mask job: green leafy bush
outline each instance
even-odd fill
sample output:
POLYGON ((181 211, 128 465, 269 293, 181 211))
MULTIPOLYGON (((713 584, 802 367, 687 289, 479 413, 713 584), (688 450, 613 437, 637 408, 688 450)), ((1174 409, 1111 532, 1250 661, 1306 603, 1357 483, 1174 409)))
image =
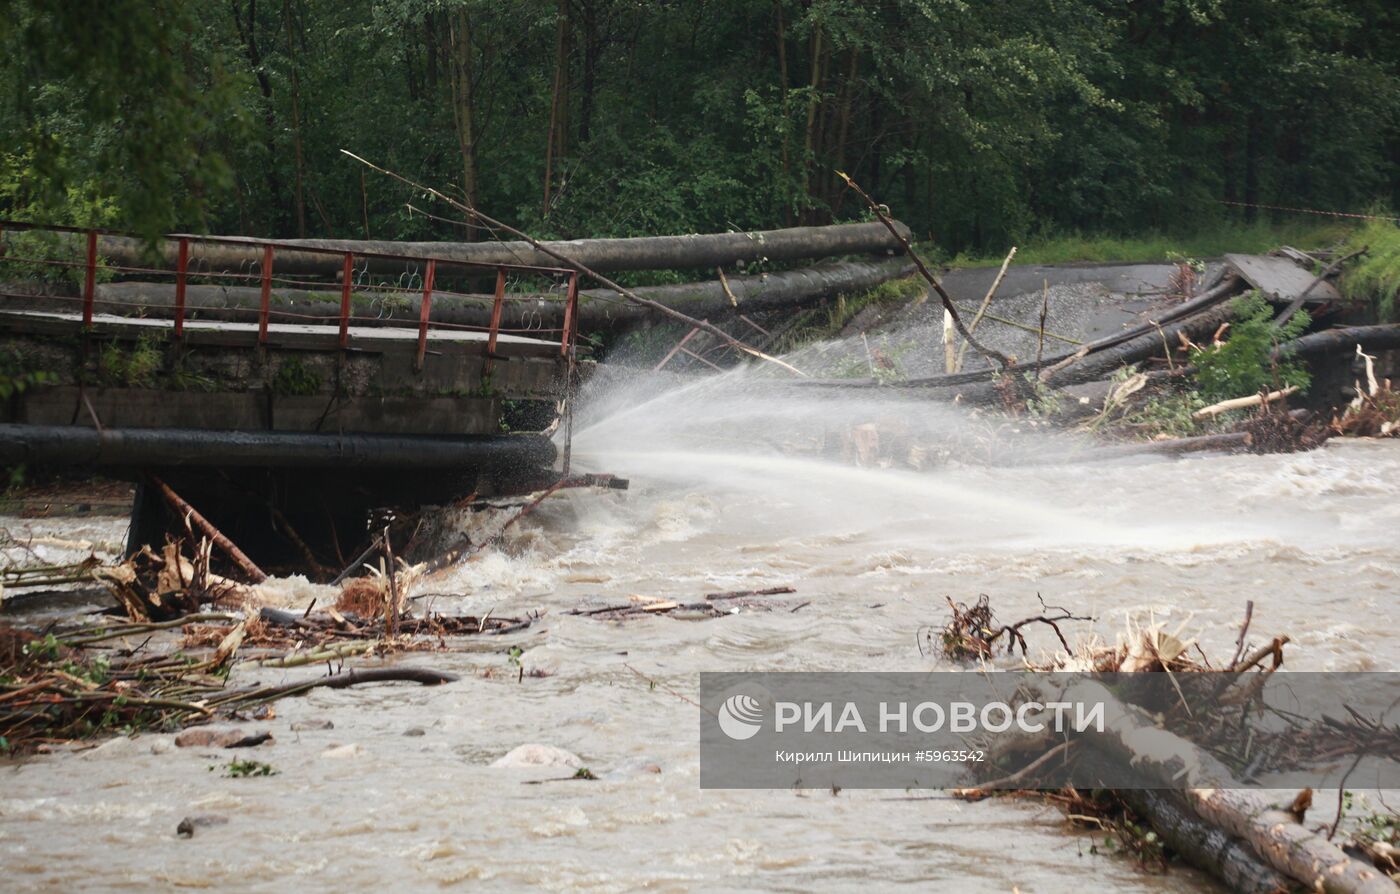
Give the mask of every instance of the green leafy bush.
POLYGON ((163 365, 163 358, 158 335, 141 335, 130 349, 125 349, 116 343, 106 344, 101 353, 101 367, 103 379, 108 384, 130 387, 154 387, 157 374, 163 365))
POLYGON ((31 361, 24 353, 16 349, 10 349, 0 353, 0 399, 6 399, 33 386, 56 384, 58 380, 57 375, 50 371, 32 368, 31 361))
POLYGON ((1193 351, 1192 359, 1197 368, 1196 379, 1201 396, 1210 402, 1251 395, 1262 390, 1293 386, 1305 391, 1310 382, 1310 375, 1299 361, 1286 359, 1274 361, 1270 355, 1278 343, 1298 338, 1311 322, 1307 313, 1299 311, 1281 327, 1274 325, 1272 308, 1256 291, 1237 298, 1234 307, 1235 321, 1230 327, 1228 340, 1223 343, 1193 351))
POLYGON ((275 394, 285 396, 310 396, 319 392, 322 382, 321 376, 314 370, 309 368, 299 359, 294 358, 284 362, 280 365, 272 379, 271 386, 275 394))
POLYGON ((1161 436, 1176 438, 1198 434, 1203 424, 1192 415, 1207 404, 1196 391, 1177 392, 1167 392, 1150 397, 1140 407, 1124 416, 1123 422, 1134 429, 1138 436, 1148 440, 1161 436))

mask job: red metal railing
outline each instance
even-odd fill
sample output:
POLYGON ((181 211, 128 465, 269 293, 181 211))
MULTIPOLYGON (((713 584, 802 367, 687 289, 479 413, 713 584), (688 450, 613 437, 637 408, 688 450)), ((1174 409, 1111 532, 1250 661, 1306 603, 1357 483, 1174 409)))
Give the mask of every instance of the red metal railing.
MULTIPOLYGON (((91 328, 104 304, 125 311, 165 311, 167 306, 98 299, 98 274, 131 281, 173 278, 174 300, 170 308, 173 337, 184 338, 190 313, 188 290, 202 279, 218 285, 257 284, 256 343, 263 346, 276 336, 277 322, 338 327, 338 346, 350 348, 359 326, 417 326, 416 365, 421 368, 433 331, 473 331, 485 334, 485 371, 493 368, 500 334, 525 335, 558 342, 559 355, 572 361, 576 353, 578 273, 572 269, 513 264, 486 264, 439 256, 347 251, 241 237, 177 234, 163 237, 177 247, 173 263, 166 259, 161 266, 111 264, 100 255, 100 237, 135 239, 128 234, 107 230, 41 225, 0 219, 0 281, 0 298, 22 299, 33 304, 79 302, 83 328, 91 328), (431 320, 435 297, 473 298, 477 296, 442 288, 444 270, 464 279, 495 272, 495 287, 487 326, 431 320), (559 325, 530 325, 502 329, 506 303, 555 297, 562 288, 559 325), (326 286, 326 296, 338 296, 337 316, 272 307, 272 297, 275 285, 315 294, 317 285, 326 286), (231 245, 262 250, 256 273, 242 265, 237 269, 209 270, 191 249, 231 245), (275 268, 279 251, 298 256, 331 256, 340 260, 323 266, 336 272, 338 281, 320 281, 307 275, 278 275, 275 268), (391 316, 356 316, 353 301, 357 290, 386 305, 395 296, 416 297, 419 303, 417 319, 391 316), (82 272, 79 295, 12 291, 15 278, 55 279, 70 281, 74 273, 82 272), (512 275, 549 284, 548 288, 525 295, 507 292, 507 279, 512 275), (372 268, 402 267, 398 282, 375 282, 372 268), (16 233, 48 234, 33 244, 19 244, 16 233), (21 265, 19 278, 9 264, 21 265), (357 270, 365 285, 356 287, 357 270)), ((241 316, 253 310, 235 305, 216 309, 224 316, 241 316)))

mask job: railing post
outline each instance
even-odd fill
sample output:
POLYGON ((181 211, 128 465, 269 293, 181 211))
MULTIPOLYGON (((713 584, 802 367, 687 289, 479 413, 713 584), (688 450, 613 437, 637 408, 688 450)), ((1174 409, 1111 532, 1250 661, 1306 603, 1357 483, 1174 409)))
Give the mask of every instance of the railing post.
POLYGON ((495 354, 503 308, 506 283, 506 271, 504 267, 498 267, 496 284, 487 345, 484 372, 488 375, 493 371, 495 354))
POLYGON ((177 339, 183 337, 184 323, 186 308, 186 295, 189 242, 187 238, 181 237, 178 242, 177 271, 176 277, 175 300, 174 334, 177 339))
POLYGON ((344 257, 342 277, 343 277, 340 315, 339 322, 339 345, 342 350, 348 346, 348 330, 352 295, 353 253, 347 252, 344 257))
POLYGON ((578 274, 575 272, 571 274, 568 286, 565 312, 561 336, 561 356, 568 356, 573 338, 573 329, 575 324, 577 312, 578 282, 578 274))
POLYGON ((97 232, 90 229, 87 233, 86 263, 85 280, 83 294, 83 328, 90 328, 92 324, 95 298, 95 281, 97 254, 97 232))
POLYGON ((270 311, 270 298, 274 249, 272 245, 268 244, 264 246, 261 276, 261 288, 258 341, 261 346, 267 342, 270 311))
POLYGON ((424 361, 428 328, 430 318, 432 294, 434 286, 436 260, 428 260, 424 280, 424 290, 420 310, 420 319, 415 369, 421 371, 424 361))

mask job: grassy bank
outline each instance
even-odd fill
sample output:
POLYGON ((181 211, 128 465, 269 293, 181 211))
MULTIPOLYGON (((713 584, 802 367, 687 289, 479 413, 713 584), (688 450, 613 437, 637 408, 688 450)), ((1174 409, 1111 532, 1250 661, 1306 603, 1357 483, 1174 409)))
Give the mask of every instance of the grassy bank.
POLYGON ((1354 251, 1366 247, 1366 254, 1348 268, 1343 281, 1345 290, 1350 297, 1375 301, 1380 319, 1391 322, 1400 320, 1400 255, 1400 228, 1393 223, 1384 221, 1372 221, 1350 234, 1345 251, 1354 251))
MULTIPOLYGON (((1183 234, 1150 233, 1131 236, 1097 235, 1074 233, 1034 237, 1019 245, 1015 262, 1022 264, 1052 264, 1084 262, 1164 261, 1171 257, 1212 258, 1228 252, 1261 253, 1284 244, 1307 250, 1333 247, 1349 239, 1359 228, 1355 224, 1327 218, 1297 220, 1281 223, 1227 224, 1183 234)), ((1001 263, 1004 252, 985 255, 960 254, 947 262, 954 267, 992 266, 1001 263)))

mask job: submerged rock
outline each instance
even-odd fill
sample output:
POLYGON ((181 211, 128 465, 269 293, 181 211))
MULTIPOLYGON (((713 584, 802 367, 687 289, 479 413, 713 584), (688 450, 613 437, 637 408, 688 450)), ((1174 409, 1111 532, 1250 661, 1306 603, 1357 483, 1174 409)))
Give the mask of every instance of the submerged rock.
POLYGON ((576 754, 554 746, 534 743, 520 745, 492 763, 491 767, 500 768, 550 767, 563 767, 577 769, 583 766, 583 762, 576 754))
POLYGON ((350 744, 336 745, 330 747, 324 750, 320 756, 323 759, 332 759, 332 760, 353 758, 358 756, 363 753, 363 749, 357 744, 351 742, 350 744))
POLYGON ((197 828, 221 825, 229 823, 227 817, 216 815, 198 815, 184 817, 177 826, 177 837, 188 838, 192 837, 197 828))
POLYGON ((291 722, 290 729, 295 732, 323 730, 329 730, 334 728, 333 721, 326 719, 311 719, 291 722))
POLYGON ((608 780, 616 780, 662 774, 662 770, 658 762, 649 758, 644 757, 630 760, 615 768, 603 774, 601 778, 608 780))
POLYGON ((183 731, 176 736, 174 742, 177 747, 210 747, 229 748, 252 747, 274 740, 271 733, 265 730, 251 733, 240 729, 194 728, 183 731))

